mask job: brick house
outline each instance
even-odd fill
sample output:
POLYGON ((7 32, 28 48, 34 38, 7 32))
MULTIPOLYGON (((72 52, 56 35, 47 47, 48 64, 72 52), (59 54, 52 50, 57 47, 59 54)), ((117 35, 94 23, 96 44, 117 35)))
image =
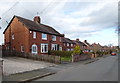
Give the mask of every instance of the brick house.
POLYGON ((18 16, 14 16, 3 33, 4 34, 4 38, 5 46, 7 49, 14 49, 14 50, 28 53, 37 54, 47 54, 49 50, 62 50, 62 39, 64 36, 65 35, 61 34, 53 28, 47 25, 42 24, 41 21, 40 17, 39 16, 35 16, 34 19, 34 21, 23 18, 18 16))
POLYGON ((93 52, 92 47, 93 46, 89 43, 87 42, 89 41, 85 40, 82 42, 86 45, 85 50, 85 52, 93 52))
POLYGON ((63 50, 66 51, 71 51, 75 48, 76 44, 76 43, 68 38, 62 38, 62 43, 63 43, 62 47, 63 45, 63 50))
POLYGON ((88 49, 87 45, 82 42, 77 38, 76 40, 72 40, 76 43, 76 45, 80 46, 80 49, 84 52, 86 49, 87 47, 88 49))
POLYGON ((104 50, 102 46, 98 43, 99 44, 93 43, 92 45, 92 49, 94 52, 97 51, 95 52, 99 51, 104 52, 104 50))

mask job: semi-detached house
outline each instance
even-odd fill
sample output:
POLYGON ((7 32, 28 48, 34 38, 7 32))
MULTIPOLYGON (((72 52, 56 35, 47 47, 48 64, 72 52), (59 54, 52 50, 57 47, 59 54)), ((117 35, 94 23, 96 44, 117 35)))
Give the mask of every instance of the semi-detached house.
POLYGON ((14 49, 14 50, 28 53, 37 54, 47 54, 49 50, 62 50, 62 39, 64 36, 65 35, 61 34, 53 28, 47 25, 41 23, 41 20, 39 16, 35 16, 33 20, 34 21, 26 19, 18 16, 14 16, 3 33, 4 33, 5 48, 6 47, 8 49, 14 49))

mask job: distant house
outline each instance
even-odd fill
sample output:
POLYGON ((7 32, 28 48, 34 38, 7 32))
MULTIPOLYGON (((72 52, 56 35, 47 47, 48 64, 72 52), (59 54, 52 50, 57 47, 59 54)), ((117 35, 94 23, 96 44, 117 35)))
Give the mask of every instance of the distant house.
POLYGON ((76 45, 80 46, 80 49, 84 52, 86 52, 86 48, 87 50, 88 46, 82 42, 77 38, 76 40, 72 40, 76 43, 76 45))
POLYGON ((18 16, 14 16, 3 33, 4 33, 5 48, 6 47, 8 49, 14 49, 14 50, 28 53, 37 54, 47 54, 49 50, 62 50, 62 38, 65 37, 53 28, 47 25, 41 23, 41 20, 39 16, 35 16, 34 19, 34 21, 23 18, 18 16))
POLYGON ((104 52, 105 51, 102 46, 98 43, 99 44, 93 43, 92 46, 92 50, 95 52, 99 51, 104 52))
POLYGON ((62 38, 62 43, 63 43, 62 47, 63 45, 63 50, 66 51, 71 51, 75 48, 76 44, 76 43, 68 38, 62 38))
POLYGON ((88 40, 85 40, 82 42, 86 45, 85 52, 92 52, 93 50, 92 49, 92 45, 91 44, 86 41, 88 40))

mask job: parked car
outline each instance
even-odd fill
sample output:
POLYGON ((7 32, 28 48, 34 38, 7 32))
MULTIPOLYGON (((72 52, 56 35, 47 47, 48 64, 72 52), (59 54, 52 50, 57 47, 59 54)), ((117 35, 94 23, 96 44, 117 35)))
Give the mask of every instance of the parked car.
POLYGON ((116 55, 116 52, 112 52, 111 55, 114 56, 116 55))

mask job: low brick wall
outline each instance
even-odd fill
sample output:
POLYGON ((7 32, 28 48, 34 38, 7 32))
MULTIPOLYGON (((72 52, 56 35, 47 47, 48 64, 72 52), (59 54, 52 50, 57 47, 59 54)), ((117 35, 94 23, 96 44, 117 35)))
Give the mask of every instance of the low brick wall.
POLYGON ((72 62, 76 62, 89 59, 91 58, 91 55, 81 54, 83 55, 73 55, 72 58, 72 62))

